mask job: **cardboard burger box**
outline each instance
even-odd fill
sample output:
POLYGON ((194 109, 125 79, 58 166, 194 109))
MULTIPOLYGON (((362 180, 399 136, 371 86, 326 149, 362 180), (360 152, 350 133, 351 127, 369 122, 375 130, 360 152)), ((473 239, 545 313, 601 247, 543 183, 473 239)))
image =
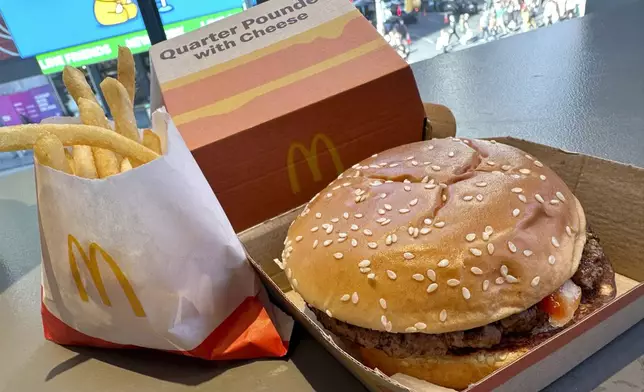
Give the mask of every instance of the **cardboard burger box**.
MULTIPOLYGON (((644 169, 581 154, 568 152, 543 145, 508 137, 499 137, 494 140, 514 146, 536 157, 555 171, 567 184, 583 205, 589 223, 597 234, 616 272, 617 295, 615 299, 580 322, 554 336, 516 361, 469 387, 466 391, 516 391, 520 390, 531 391, 540 390, 570 370, 644 317, 644 237, 642 230, 644 219, 644 202, 641 198, 644 188, 644 169)), ((322 327, 306 307, 302 298, 292 290, 284 273, 272 260, 280 257, 289 225, 301 211, 300 207, 271 219, 239 234, 246 248, 249 259, 268 288, 275 302, 302 324, 322 345, 368 388, 373 391, 443 391, 447 390, 402 374, 389 377, 378 371, 365 366, 360 362, 358 353, 322 327)), ((442 110, 437 122, 441 124, 442 136, 451 133, 455 127, 448 126, 451 117, 442 110)), ((430 121, 436 108, 430 104, 430 121)))
POLYGON ((245 229, 305 202, 345 169, 376 152, 398 145, 421 140, 424 111, 411 70, 407 64, 348 0, 273 0, 195 31, 155 45, 149 50, 153 68, 153 108, 160 105, 159 94, 236 230, 245 229))

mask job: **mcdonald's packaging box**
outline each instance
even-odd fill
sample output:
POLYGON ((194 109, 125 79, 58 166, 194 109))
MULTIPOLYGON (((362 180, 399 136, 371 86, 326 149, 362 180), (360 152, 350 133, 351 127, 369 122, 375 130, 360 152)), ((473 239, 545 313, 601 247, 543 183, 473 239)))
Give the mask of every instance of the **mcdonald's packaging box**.
POLYGON ((149 50, 156 80, 152 91, 159 87, 164 103, 236 230, 247 228, 305 202, 346 168, 378 151, 422 139, 423 108, 411 70, 403 59, 386 42, 348 0, 273 0, 198 30, 155 45, 149 50))
MULTIPOLYGON (((61 344, 97 346, 106 348, 141 347, 156 349, 209 360, 278 357, 286 353, 293 320, 272 305, 252 268, 247 262, 242 246, 212 191, 167 113, 158 112, 153 114, 153 129, 162 141, 163 156, 133 170, 98 181, 73 176, 36 163, 35 171, 42 253, 42 318, 45 338, 61 344)), ((48 122, 71 122, 63 118, 48 122)))
MULTIPOLYGON (((566 151, 514 138, 502 137, 496 141, 514 146, 536 157, 556 172, 565 181, 584 207, 588 222, 598 237, 616 272, 617 295, 614 300, 589 315, 573 326, 562 331, 510 364, 469 387, 466 391, 538 391, 553 382, 632 326, 644 317, 644 236, 641 231, 644 220, 644 202, 640 199, 644 188, 644 169, 566 151)), ((272 261, 281 255, 289 226, 302 211, 302 206, 240 233, 249 258, 276 302, 306 328, 321 344, 371 391, 402 391, 443 392, 452 390, 436 386, 401 373, 387 376, 378 370, 365 367, 357 350, 325 329, 317 321, 314 314, 308 311, 302 298, 291 286, 284 272, 272 261)), ((494 355, 483 360, 499 360, 494 355)))

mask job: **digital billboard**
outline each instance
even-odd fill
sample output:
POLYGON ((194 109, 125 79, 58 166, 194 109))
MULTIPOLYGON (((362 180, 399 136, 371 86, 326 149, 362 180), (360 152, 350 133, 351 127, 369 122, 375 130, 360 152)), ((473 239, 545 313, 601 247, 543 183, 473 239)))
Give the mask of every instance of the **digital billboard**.
MULTIPOLYGON (((28 2, 16 1, 0 1, 0 11, 3 15, 22 58, 36 56, 44 73, 59 72, 66 65, 78 66, 108 60, 116 57, 118 45, 128 46, 135 53, 146 51, 150 45, 136 1, 130 0, 68 0, 63 3, 49 0, 32 0, 28 2)), ((193 30, 220 18, 242 11, 242 0, 156 0, 167 35, 171 37, 193 30)))

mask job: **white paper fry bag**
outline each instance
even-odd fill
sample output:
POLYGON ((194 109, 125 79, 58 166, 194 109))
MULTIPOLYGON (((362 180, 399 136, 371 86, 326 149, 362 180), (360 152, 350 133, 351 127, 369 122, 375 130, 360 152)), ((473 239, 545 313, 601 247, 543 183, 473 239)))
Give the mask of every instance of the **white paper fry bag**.
POLYGON ((143 347, 169 351, 207 359, 237 359, 285 355, 293 321, 270 304, 245 256, 241 245, 211 189, 167 113, 160 111, 153 114, 153 129, 161 138, 164 156, 124 173, 100 180, 83 179, 36 164, 36 178, 42 249, 42 315, 46 338, 58 343, 107 347, 143 347))

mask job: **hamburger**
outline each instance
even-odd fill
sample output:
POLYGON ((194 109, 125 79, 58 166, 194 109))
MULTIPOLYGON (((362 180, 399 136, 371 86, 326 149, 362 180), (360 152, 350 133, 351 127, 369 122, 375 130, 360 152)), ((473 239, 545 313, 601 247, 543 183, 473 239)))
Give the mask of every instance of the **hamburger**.
POLYGON ((520 357, 535 346, 594 311, 615 296, 614 272, 596 237, 588 228, 583 208, 561 178, 535 158, 518 149, 492 141, 450 138, 427 141, 396 147, 362 161, 345 172, 312 199, 289 228, 281 260, 275 261, 283 268, 290 283, 326 329, 359 349, 362 362, 389 375, 402 373, 446 387, 462 389, 520 357))

